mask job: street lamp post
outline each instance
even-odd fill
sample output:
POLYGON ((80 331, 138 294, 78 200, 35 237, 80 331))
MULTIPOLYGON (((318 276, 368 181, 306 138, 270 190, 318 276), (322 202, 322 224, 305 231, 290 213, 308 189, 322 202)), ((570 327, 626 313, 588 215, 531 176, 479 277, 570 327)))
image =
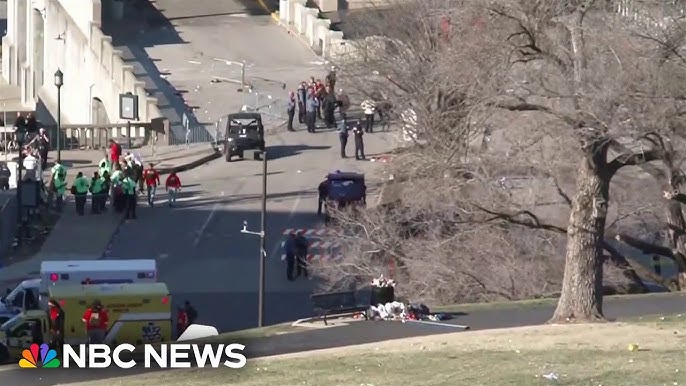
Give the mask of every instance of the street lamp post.
POLYGON ((54 75, 54 84, 57 89, 57 117, 56 119, 57 123, 56 144, 57 156, 56 160, 61 160, 61 88, 63 85, 63 74, 59 68, 54 75))
POLYGON ((247 226, 247 221, 244 221, 242 233, 260 236, 259 272, 258 303, 258 327, 263 327, 264 325, 265 304, 264 300, 265 294, 265 280, 266 246, 266 214, 267 192, 267 152, 262 152, 263 167, 262 180, 262 197, 261 220, 261 232, 248 231, 247 226))

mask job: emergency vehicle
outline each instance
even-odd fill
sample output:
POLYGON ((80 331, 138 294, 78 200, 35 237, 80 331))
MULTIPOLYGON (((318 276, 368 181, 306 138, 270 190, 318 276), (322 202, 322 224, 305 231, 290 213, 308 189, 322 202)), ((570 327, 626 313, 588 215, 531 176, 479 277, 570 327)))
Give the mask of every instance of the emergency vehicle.
POLYGON ((112 284, 123 283, 155 282, 157 277, 157 268, 155 259, 145 260, 94 260, 72 261, 42 261, 40 271, 41 285, 40 294, 46 294, 48 287, 57 285, 70 284, 101 284, 108 283, 112 284))
MULTIPOLYGON (((49 288, 49 297, 56 300, 64 312, 64 340, 66 344, 83 344, 88 342, 85 324, 81 317, 96 299, 100 301, 108 315, 109 319, 105 340, 106 344, 115 345, 126 343, 138 346, 144 344, 168 341, 172 340, 172 302, 166 283, 135 283, 131 284, 72 285, 53 286, 49 288)), ((36 310, 24 310, 0 326, 0 362, 13 358, 19 358, 23 350, 29 347, 34 340, 33 334, 41 333, 39 340, 45 343, 50 342, 49 319, 49 311, 46 305, 36 310)))
POLYGON ((92 260, 70 261, 45 261, 41 263, 40 278, 22 281, 14 290, 7 290, 7 295, 0 299, 0 324, 6 321, 24 309, 28 309, 26 302, 30 298, 45 304, 49 287, 61 285, 88 284, 101 284, 108 283, 112 284, 127 283, 156 282, 157 278, 157 268, 155 259, 140 260, 92 260))

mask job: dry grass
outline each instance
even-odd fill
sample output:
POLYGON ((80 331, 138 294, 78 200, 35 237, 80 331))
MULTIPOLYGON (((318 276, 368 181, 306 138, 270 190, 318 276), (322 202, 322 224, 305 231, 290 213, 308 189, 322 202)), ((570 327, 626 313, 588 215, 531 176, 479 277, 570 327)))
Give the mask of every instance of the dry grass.
POLYGON ((590 325, 552 325, 438 335, 285 355, 254 360, 243 370, 206 370, 200 369, 169 371, 86 383, 93 386, 102 385, 227 385, 262 386, 278 384, 283 385, 322 385, 326 386, 389 385, 546 385, 552 382, 542 376, 553 373, 559 377, 559 385, 679 385, 686 381, 686 316, 671 316, 664 319, 655 317, 634 323, 613 323, 590 325), (626 347, 633 342, 639 345, 640 351, 630 352, 626 347))

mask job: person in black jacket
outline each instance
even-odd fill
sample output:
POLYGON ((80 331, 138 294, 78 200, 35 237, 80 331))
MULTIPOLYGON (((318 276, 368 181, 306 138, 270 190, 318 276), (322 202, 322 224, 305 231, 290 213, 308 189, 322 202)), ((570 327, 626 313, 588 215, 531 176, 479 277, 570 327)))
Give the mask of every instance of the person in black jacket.
POLYGON ((328 178, 326 178, 321 182, 318 187, 318 205, 317 214, 320 215, 322 214, 322 207, 326 200, 328 195, 329 186, 329 182, 328 178))
POLYGON ((301 233, 297 233, 295 237, 295 252, 297 264, 296 277, 299 277, 302 273, 306 279, 309 275, 308 270, 308 263, 307 259, 308 247, 309 242, 301 233))
POLYGON ((195 323, 196 319, 197 321, 198 314, 196 310, 190 303, 187 299, 184 303, 184 309, 186 313, 189 326, 195 323))
POLYGON ((334 128, 336 123, 335 122, 335 110, 338 106, 337 102, 336 97, 333 90, 330 86, 327 86, 324 93, 322 97, 322 102, 324 113, 324 120, 327 128, 334 128))
POLYGON ((353 129, 354 138, 355 142, 355 156, 356 160, 365 160, 364 147, 364 143, 363 139, 364 131, 358 122, 353 129))
POLYGON ((298 122, 301 124, 305 123, 306 113, 306 108, 307 90, 307 86, 305 82, 302 82, 298 88, 296 92, 298 109, 298 122))

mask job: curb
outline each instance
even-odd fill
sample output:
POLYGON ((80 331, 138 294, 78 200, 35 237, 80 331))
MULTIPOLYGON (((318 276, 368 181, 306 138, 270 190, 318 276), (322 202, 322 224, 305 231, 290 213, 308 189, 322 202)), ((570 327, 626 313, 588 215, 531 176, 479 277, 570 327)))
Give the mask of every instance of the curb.
POLYGON ((187 163, 172 167, 157 169, 158 173, 161 175, 168 174, 173 171, 178 173, 190 170, 215 159, 220 158, 221 154, 219 151, 215 150, 214 152, 203 157, 187 163))

